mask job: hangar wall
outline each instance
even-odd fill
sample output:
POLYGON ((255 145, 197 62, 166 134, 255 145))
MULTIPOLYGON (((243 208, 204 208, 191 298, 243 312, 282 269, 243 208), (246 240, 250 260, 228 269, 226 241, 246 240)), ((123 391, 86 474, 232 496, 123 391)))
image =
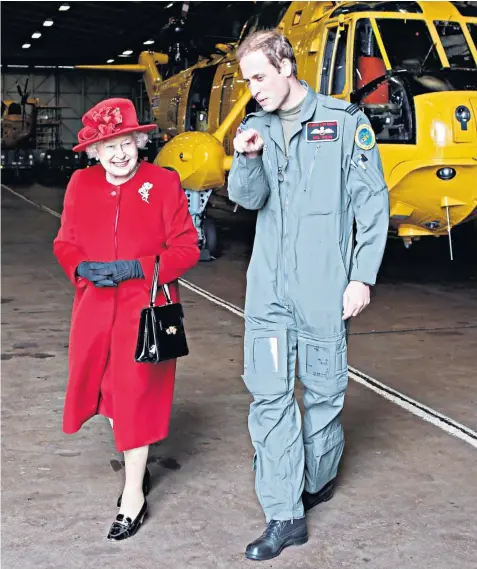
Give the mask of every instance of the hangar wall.
MULTIPOLYGON (((19 102, 20 98, 17 88, 17 83, 23 91, 27 78, 29 78, 28 89, 31 97, 39 97, 41 105, 58 106, 64 107, 61 111, 62 120, 61 139, 63 148, 71 148, 77 141, 76 134, 82 126, 81 118, 85 111, 101 100, 110 97, 121 97, 130 98, 135 103, 138 110, 145 112, 149 110, 142 100, 143 94, 142 79, 139 75, 125 73, 89 72, 67 69, 61 70, 57 69, 29 70, 2 67, 1 79, 2 83, 1 95, 3 99, 15 100, 19 102)), ((139 121, 145 120, 140 116, 139 121)))

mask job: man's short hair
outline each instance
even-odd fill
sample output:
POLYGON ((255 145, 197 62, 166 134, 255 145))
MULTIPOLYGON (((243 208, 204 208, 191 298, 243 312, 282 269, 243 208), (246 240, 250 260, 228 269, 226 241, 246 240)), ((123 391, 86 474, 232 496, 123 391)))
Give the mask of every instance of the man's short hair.
POLYGON ((280 65, 283 59, 290 59, 292 67, 292 74, 297 78, 297 67, 296 60, 291 43, 285 36, 276 30, 261 30, 253 33, 246 37, 237 50, 236 55, 239 61, 247 54, 261 50, 276 69, 280 72, 280 65))

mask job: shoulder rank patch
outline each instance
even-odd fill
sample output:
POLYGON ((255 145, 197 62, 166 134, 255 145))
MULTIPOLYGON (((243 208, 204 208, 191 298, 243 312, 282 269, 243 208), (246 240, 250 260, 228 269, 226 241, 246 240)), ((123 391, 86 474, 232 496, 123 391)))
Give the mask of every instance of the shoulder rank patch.
POLYGON ((355 114, 359 111, 359 107, 355 104, 351 104, 345 109, 345 113, 346 112, 353 116, 355 114))
POLYGON ((367 124, 362 124, 357 127, 355 138, 355 142, 360 149, 366 150, 370 150, 374 147, 376 142, 375 135, 371 127, 367 124))
POLYGON ((310 122, 306 124, 306 138, 307 142, 312 142, 335 141, 339 138, 338 127, 338 121, 321 121, 319 122, 310 122))

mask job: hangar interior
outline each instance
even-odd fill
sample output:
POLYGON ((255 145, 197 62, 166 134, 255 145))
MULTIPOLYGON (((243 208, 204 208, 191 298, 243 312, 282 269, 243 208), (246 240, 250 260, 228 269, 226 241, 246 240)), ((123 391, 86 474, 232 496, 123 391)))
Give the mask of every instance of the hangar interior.
MULTIPOLYGON (((368 91, 355 84, 356 104, 364 102, 388 131, 401 128, 398 110, 408 99, 410 112, 416 113, 415 136, 403 150, 395 144, 379 144, 391 185, 389 161, 423 160, 417 171, 432 170, 432 178, 416 177, 410 191, 396 184, 390 192, 402 192, 391 213, 393 225, 369 308, 350 322, 348 340, 348 386, 342 418, 346 443, 334 498, 307 513, 309 540, 303 547, 286 548, 279 557, 261 564, 271 568, 470 569, 477 567, 477 373, 477 2, 50 2, 1 2, 2 181, 2 552, 4 567, 31 569, 128 566, 141 569, 156 563, 172 569, 232 569, 251 566, 243 548, 263 531, 264 517, 255 493, 254 451, 246 423, 252 398, 242 380, 244 357, 244 311, 247 273, 255 237, 256 214, 228 201, 226 187, 192 189, 183 183, 205 255, 179 282, 190 354, 178 362, 169 436, 151 447, 147 465, 152 477, 148 517, 138 534, 119 547, 104 540, 125 475, 124 455, 116 451, 109 422, 98 414, 73 436, 61 432, 74 290, 52 253, 52 243, 59 230, 66 187, 73 173, 96 163, 83 152, 73 152, 84 113, 102 100, 113 97, 131 99, 141 124, 158 123, 140 157, 149 163, 184 133, 216 134, 239 100, 233 54, 242 31, 276 26, 295 5, 291 26, 317 25, 326 9, 341 11, 345 33, 329 32, 327 74, 320 87, 346 90, 350 85, 330 75, 352 51, 355 37, 346 23, 357 11, 367 35, 368 58, 386 47, 386 28, 378 14, 389 11, 413 22, 436 9, 429 44, 410 66, 385 75, 398 95, 388 104, 373 104, 386 90, 379 81, 368 91), (435 154, 421 155, 422 126, 440 120, 453 125, 455 151, 434 145, 435 154), (148 76, 136 68, 141 52, 168 55, 167 65, 156 64, 167 87, 152 98, 148 76), (426 115, 415 96, 450 88, 450 101, 426 115), (399 225, 409 213, 404 197, 422 210, 420 229, 400 233, 399 225), (436 172, 443 185, 448 177, 455 201, 431 201, 436 172), (82 65, 130 65, 130 71, 78 69, 82 65), (434 4, 447 4, 456 16, 443 23, 434 4), (188 80, 183 71, 196 64, 205 66, 188 80), (187 101, 184 94, 192 83, 197 99, 187 101), (426 62, 434 57, 437 64, 424 72, 426 62), (439 70, 439 58, 450 65, 439 70), (468 17, 466 26, 456 20, 468 17)), ((235 128, 231 120, 220 141, 230 156, 235 128)), ((306 55, 321 54, 308 28, 306 55)), ((298 380, 296 388, 302 412, 303 387, 298 380)), ((242 106, 247 113, 256 109, 253 100, 242 106)))

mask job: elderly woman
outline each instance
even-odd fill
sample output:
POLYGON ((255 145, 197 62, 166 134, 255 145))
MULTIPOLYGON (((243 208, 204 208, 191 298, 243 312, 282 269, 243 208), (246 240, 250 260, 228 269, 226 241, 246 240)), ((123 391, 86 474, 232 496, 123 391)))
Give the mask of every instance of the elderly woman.
POLYGON ((147 512, 146 494, 149 488, 149 473, 146 467, 149 445, 167 437, 174 386, 176 361, 171 360, 157 364, 136 363, 134 358, 141 310, 148 305, 156 257, 160 259, 159 284, 170 283, 171 300, 178 301, 177 279, 199 261, 198 237, 188 210, 187 200, 176 173, 138 160, 138 149, 147 142, 146 131, 154 129, 155 125, 139 125, 133 104, 127 99, 110 99, 100 103, 84 115, 76 151, 85 150, 101 164, 74 173, 67 188, 60 230, 54 242, 54 253, 76 290, 73 307, 69 351, 69 370, 62 429, 69 434, 77 432, 86 421, 97 414, 105 415, 111 422, 117 450, 125 452, 125 488, 118 501, 119 512, 109 531, 108 540, 121 540, 133 536, 140 526, 147 512))

